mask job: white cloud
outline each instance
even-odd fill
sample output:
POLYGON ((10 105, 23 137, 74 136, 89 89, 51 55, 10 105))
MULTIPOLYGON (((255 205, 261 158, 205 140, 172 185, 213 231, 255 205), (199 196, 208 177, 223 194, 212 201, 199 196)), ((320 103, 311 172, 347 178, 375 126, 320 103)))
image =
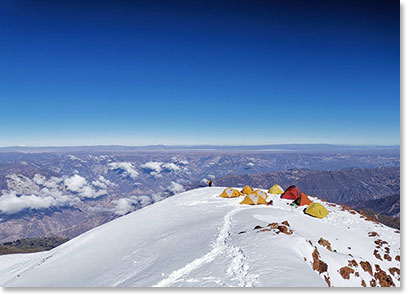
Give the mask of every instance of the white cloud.
POLYGON ((29 194, 39 190, 39 188, 37 184, 29 178, 21 174, 12 174, 6 176, 7 180, 7 184, 8 190, 12 190, 19 194, 29 194))
POLYGON ((166 163, 162 165, 162 167, 164 170, 171 171, 179 171, 180 169, 176 164, 172 163, 166 163))
POLYGON ((150 161, 145 163, 140 166, 142 168, 146 171, 152 174, 153 175, 158 175, 161 171, 161 165, 164 163, 160 162, 156 162, 150 161))
POLYGON ((160 175, 159 175, 162 171, 169 172, 176 172, 181 170, 179 166, 178 166, 174 163, 167 163, 152 161, 144 163, 140 166, 144 171, 149 173, 158 177, 160 177, 160 175))
POLYGON ((204 178, 200 181, 200 186, 207 186, 208 184, 208 179, 204 178))
POLYGON ((140 207, 140 208, 148 205, 152 203, 153 203, 153 199, 151 197, 147 196, 131 196, 127 198, 122 198, 118 200, 112 201, 115 204, 114 213, 118 215, 124 215, 135 210, 136 208, 140 207))
POLYGON ((0 212, 7 214, 14 214, 26 209, 31 209, 36 210, 41 209, 45 209, 53 207, 72 206, 79 203, 81 201, 76 197, 70 197, 66 195, 51 193, 47 188, 43 188, 48 190, 45 190, 43 196, 31 195, 27 195, 17 196, 16 191, 11 191, 7 193, 0 196, 0 212))
POLYGON ((40 174, 35 174, 33 180, 37 185, 42 186, 53 189, 57 189, 58 186, 63 180, 64 179, 53 176, 51 178, 47 180, 46 177, 40 174))
POLYGON ((113 186, 117 185, 115 184, 109 180, 103 177, 104 176, 99 176, 97 180, 92 181, 92 185, 99 188, 103 189, 107 189, 108 186, 113 186))
POLYGON ((71 177, 66 179, 65 179, 64 183, 68 190, 75 192, 79 192, 82 188, 83 186, 87 185, 87 180, 79 175, 75 175, 71 177))
POLYGON ((185 190, 183 186, 183 185, 180 184, 176 182, 172 181, 170 185, 170 186, 167 187, 167 191, 168 190, 174 194, 176 194, 184 192, 185 190))
POLYGON ((87 183, 86 179, 82 177, 79 175, 75 175, 71 177, 66 179, 65 179, 64 183, 68 190, 78 193, 82 198, 96 198, 107 194, 107 190, 103 189, 97 191, 87 183))
POLYGON ((73 155, 67 155, 67 157, 71 160, 75 161, 86 162, 86 161, 79 158, 73 155))
POLYGON ((246 164, 248 165, 247 166, 251 167, 255 166, 255 164, 251 162, 250 162, 246 164))
POLYGON ((45 180, 46 182, 46 177, 40 174, 35 174, 33 180, 37 185, 44 185, 45 180))
POLYGON ((79 195, 84 198, 96 198, 107 194, 107 191, 103 189, 97 191, 92 188, 93 187, 88 186, 84 186, 79 192, 79 195))
POLYGON ((188 165, 190 163, 186 160, 183 160, 176 157, 176 156, 172 156, 174 157, 171 157, 171 160, 175 163, 179 165, 184 166, 188 165))
POLYGON ((132 178, 135 179, 139 174, 135 169, 132 163, 128 162, 114 162, 108 164, 110 170, 121 170, 123 171, 125 175, 127 175, 132 178))

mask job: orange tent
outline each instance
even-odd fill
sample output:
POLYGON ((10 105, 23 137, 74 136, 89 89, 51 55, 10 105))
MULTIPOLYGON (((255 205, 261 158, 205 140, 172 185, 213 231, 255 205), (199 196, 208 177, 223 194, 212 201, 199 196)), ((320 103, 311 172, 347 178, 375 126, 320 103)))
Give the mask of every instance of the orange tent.
POLYGON ((301 192, 300 197, 299 197, 293 202, 296 204, 300 206, 308 205, 313 202, 308 198, 308 196, 306 194, 301 192))

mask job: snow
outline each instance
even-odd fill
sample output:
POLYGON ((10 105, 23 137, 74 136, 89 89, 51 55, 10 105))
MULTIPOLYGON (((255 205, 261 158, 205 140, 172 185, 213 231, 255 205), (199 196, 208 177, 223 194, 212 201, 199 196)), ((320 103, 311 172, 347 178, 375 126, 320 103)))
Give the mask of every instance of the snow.
MULTIPOLYGON (((394 229, 365 220, 360 215, 341 210, 341 206, 334 206, 323 203, 329 210, 329 215, 324 219, 313 218, 303 213, 303 207, 291 207, 289 201, 281 199, 276 195, 269 195, 269 200, 273 198, 274 206, 259 206, 239 205, 242 197, 226 199, 218 197, 224 188, 216 187, 206 187, 185 192, 148 206, 93 229, 48 252, 0 256, 0 285, 8 287, 26 287, 30 286, 45 287, 101 287, 105 286, 122 287, 136 286, 143 287, 321 287, 327 287, 324 276, 328 276, 333 287, 360 287, 362 278, 368 286, 372 276, 359 267, 354 268, 360 276, 350 275, 350 279, 344 279, 337 270, 348 265, 348 260, 369 261, 374 269, 376 263, 388 274, 388 268, 395 267, 400 268, 400 263, 393 258, 400 253, 400 236, 394 229), (277 234, 275 230, 267 231, 253 230, 256 225, 266 227, 268 223, 288 221, 293 235, 277 234), (378 239, 387 241, 392 261, 378 260, 373 254, 378 239), (328 264, 328 271, 320 274, 312 269, 312 253, 317 248, 321 259, 328 264), (321 237, 329 241, 334 251, 330 251, 317 243, 321 237), (378 232, 378 237, 369 237, 368 232, 378 232)), ((401 283, 392 276, 393 281, 398 287, 401 283)), ((383 258, 384 250, 380 248, 379 252, 383 258)))

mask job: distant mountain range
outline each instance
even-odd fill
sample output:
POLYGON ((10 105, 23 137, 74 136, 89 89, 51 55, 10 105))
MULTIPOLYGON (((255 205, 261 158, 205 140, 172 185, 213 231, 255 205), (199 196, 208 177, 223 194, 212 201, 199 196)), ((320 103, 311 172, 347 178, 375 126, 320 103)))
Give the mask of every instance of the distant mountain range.
POLYGON ((400 171, 398 167, 381 167, 380 168, 364 169, 356 168, 328 171, 322 171, 299 169, 279 172, 244 175, 229 175, 215 179, 214 184, 218 186, 239 186, 249 185, 255 187, 267 189, 274 184, 279 184, 284 188, 294 184, 298 186, 304 193, 311 194, 329 201, 342 204, 350 204, 357 207, 364 208, 371 208, 385 214, 398 217, 400 201, 399 197, 400 189, 400 171), (392 197, 387 199, 388 195, 392 197))
POLYGON ((389 196, 383 198, 363 201, 352 201, 348 202, 348 205, 357 209, 371 209, 379 214, 388 216, 399 217, 400 215, 400 194, 397 194, 389 196))
POLYGON ((324 144, 270 144, 266 145, 158 145, 136 146, 112 145, 82 146, 43 146, 39 147, 31 146, 20 146, 0 147, 0 152, 24 152, 28 153, 49 152, 59 153, 82 152, 129 152, 152 151, 179 151, 183 150, 192 151, 273 151, 282 151, 309 152, 313 151, 318 152, 344 151, 349 152, 384 152, 388 151, 393 152, 399 152, 401 146, 397 145, 346 145, 324 144))

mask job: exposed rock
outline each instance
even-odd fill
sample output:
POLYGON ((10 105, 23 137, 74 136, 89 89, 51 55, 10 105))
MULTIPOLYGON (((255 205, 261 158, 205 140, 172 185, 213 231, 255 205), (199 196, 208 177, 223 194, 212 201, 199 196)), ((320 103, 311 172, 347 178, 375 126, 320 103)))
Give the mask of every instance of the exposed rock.
POLYGON ((374 243, 380 246, 384 245, 382 244, 387 244, 389 243, 380 239, 376 240, 375 239, 374 243))
POLYGON ((321 274, 322 272, 326 272, 328 268, 328 265, 319 258, 320 256, 318 251, 316 247, 315 248, 312 254, 313 260, 312 267, 313 265, 313 270, 315 270, 319 272, 321 274))
POLYGON ((378 233, 373 231, 374 232, 369 232, 368 235, 370 237, 375 237, 380 235, 378 233))
POLYGON ((374 275, 375 279, 378 280, 379 283, 381 287, 388 287, 395 286, 395 285, 390 275, 388 275, 381 269, 379 265, 375 264, 376 272, 374 275))
POLYGON ((373 273, 371 264, 367 261, 361 261, 360 264, 363 270, 367 272, 371 275, 373 276, 373 273))
POLYGON ((294 232, 293 231, 288 229, 286 226, 278 226, 277 228, 280 232, 285 234, 290 235, 294 232))
POLYGON ((256 225, 254 228, 254 230, 258 229, 262 229, 263 227, 264 226, 256 225))
POLYGON ((269 223, 267 226, 274 229, 278 227, 278 223, 269 223))
POLYGON ((320 243, 320 245, 325 247, 330 251, 332 251, 331 244, 328 240, 326 240, 321 237, 318 242, 319 245, 320 243))
POLYGON ((370 286, 372 287, 376 287, 376 280, 374 279, 373 278, 370 282, 370 286))
POLYGON ((341 205, 341 211, 346 211, 344 210, 348 211, 352 210, 350 206, 346 205, 341 205))
POLYGON ((358 277, 359 277, 359 272, 355 272, 355 276, 358 277))
POLYGON ((326 275, 324 275, 324 278, 329 288, 330 286, 331 288, 330 278, 326 275))
POLYGON ((355 272, 354 271, 352 268, 351 268, 347 266, 340 268, 339 272, 344 279, 348 279, 350 278, 350 274, 355 272))
POLYGON ((258 231, 261 232, 271 231, 271 229, 265 228, 261 229, 258 231))
POLYGON ((282 224, 287 226, 290 227, 290 223, 289 225, 288 221, 283 221, 282 224))
POLYGON ((386 253, 390 253, 390 248, 389 247, 385 247, 385 251, 386 253))
POLYGON ((243 234, 248 232, 246 231, 242 231, 237 234, 243 234))
POLYGON ((379 254, 377 249, 375 249, 373 253, 373 254, 377 259, 382 260, 381 256, 379 255, 381 254, 379 254))
POLYGON ((386 253, 385 253, 383 257, 385 259, 389 261, 393 260, 392 259, 390 255, 386 253))
POLYGON ((400 255, 397 255, 395 258, 396 261, 400 261, 400 255))
POLYGON ((400 274, 400 269, 395 267, 390 268, 388 269, 390 273, 391 273, 394 277, 396 272, 399 276, 400 274))
POLYGON ((363 279, 361 282, 361 285, 364 287, 366 287, 366 283, 363 279))
POLYGON ((313 246, 313 244, 311 240, 307 240, 310 245, 313 246))
POLYGON ((348 263, 349 266, 353 267, 357 267, 358 265, 356 261, 354 260, 349 260, 348 263))

